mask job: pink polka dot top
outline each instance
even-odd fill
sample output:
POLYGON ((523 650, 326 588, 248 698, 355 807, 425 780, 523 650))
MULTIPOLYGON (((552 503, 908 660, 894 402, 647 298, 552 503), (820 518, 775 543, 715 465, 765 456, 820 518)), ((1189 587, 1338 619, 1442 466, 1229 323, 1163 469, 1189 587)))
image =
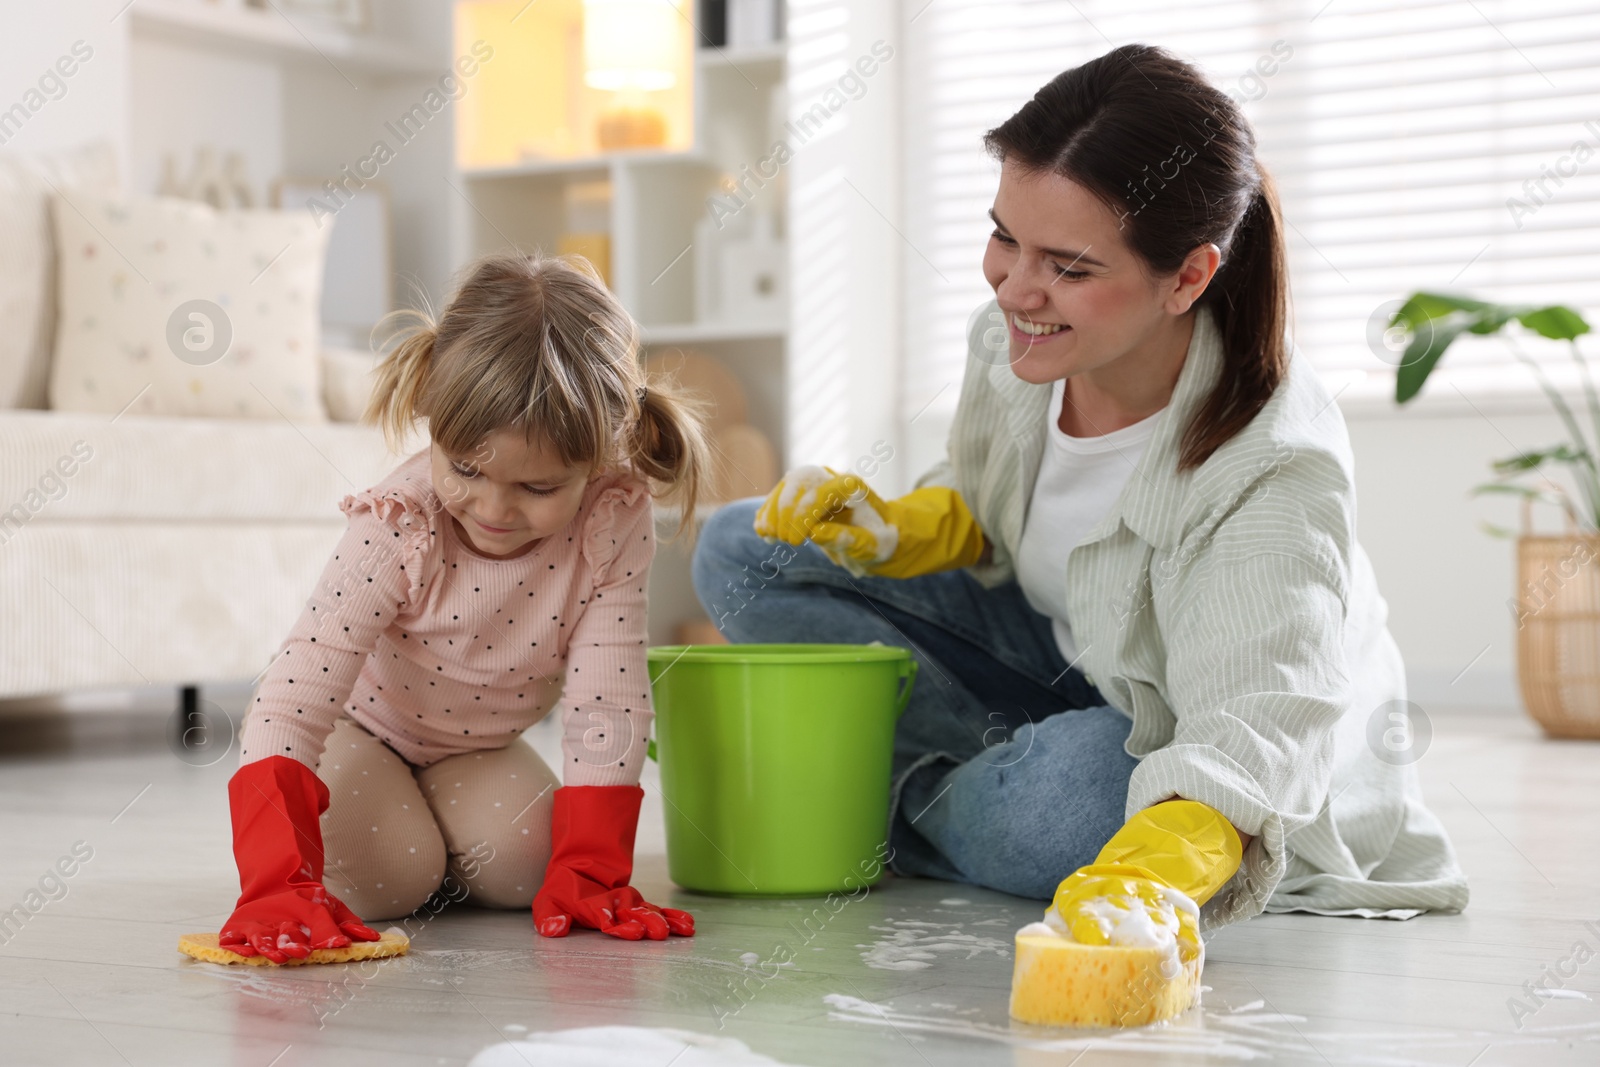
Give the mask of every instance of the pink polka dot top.
POLYGON ((646 666, 647 579, 655 548, 652 500, 642 479, 626 470, 592 478, 573 521, 516 558, 494 561, 462 542, 432 485, 428 449, 422 449, 371 489, 348 495, 339 504, 349 523, 302 614, 256 689, 242 732, 241 764, 274 755, 288 756, 316 769, 335 721, 345 713, 410 763, 422 767, 453 754, 504 747, 562 702, 564 727, 562 778, 566 785, 637 784, 653 715, 646 666))

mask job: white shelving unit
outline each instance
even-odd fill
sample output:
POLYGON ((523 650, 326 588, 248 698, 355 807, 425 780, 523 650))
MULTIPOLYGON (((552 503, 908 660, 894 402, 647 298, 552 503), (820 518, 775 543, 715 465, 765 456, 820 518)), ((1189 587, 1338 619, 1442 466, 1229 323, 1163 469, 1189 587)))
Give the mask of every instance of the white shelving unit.
MULTIPOLYGON (((609 183, 610 284, 640 323, 647 348, 674 346, 698 348, 727 363, 751 395, 753 423, 781 447, 785 432, 783 403, 772 385, 783 378, 782 352, 788 329, 786 318, 753 322, 696 319, 695 281, 695 224, 707 214, 707 199, 719 192, 718 182, 750 161, 719 158, 710 147, 699 144, 690 152, 629 151, 571 160, 539 160, 513 165, 458 169, 454 180, 464 195, 456 258, 459 263, 504 247, 555 249, 566 226, 566 196, 572 183, 609 183)), ((726 58, 701 58, 697 135, 707 122, 742 122, 750 116, 716 114, 717 101, 726 100, 711 72, 740 70, 726 58)), ((763 120, 768 113, 766 97, 782 88, 782 63, 769 58, 741 69, 759 70, 763 77, 743 89, 764 98, 755 111, 763 120)), ((757 144, 766 135, 763 128, 744 140, 757 144)), ((781 202, 768 206, 782 217, 781 202)), ((769 188, 756 195, 776 194, 769 188)))
MULTIPOLYGON (((772 441, 782 468, 788 427, 785 391, 788 313, 753 322, 698 318, 695 256, 705 254, 696 241, 695 225, 708 216, 708 197, 726 193, 719 184, 761 159, 781 132, 771 128, 785 92, 786 47, 781 41, 758 49, 698 49, 694 56, 691 146, 613 151, 572 158, 536 158, 478 166, 456 166, 452 178, 463 198, 457 206, 456 263, 509 247, 555 251, 567 224, 567 197, 574 184, 608 184, 609 284, 641 326, 645 358, 668 349, 696 350, 717 359, 738 378, 749 398, 749 421, 772 441)), ((651 643, 670 643, 677 624, 706 618, 690 586, 688 547, 662 539, 651 578, 651 643)), ((788 230, 781 178, 757 190, 745 209, 771 211, 780 239, 788 230)), ((677 525, 678 513, 661 507, 657 521, 663 535, 677 525)))
POLYGON ((275 179, 331 179, 372 152, 375 141, 385 139, 396 152, 375 180, 390 193, 391 216, 397 220, 393 242, 396 297, 410 299, 403 282, 414 278, 436 295, 447 283, 451 252, 447 220, 455 195, 441 179, 448 169, 453 130, 448 110, 430 119, 429 126, 402 144, 388 128, 452 71, 448 11, 429 0, 401 0, 374 6, 372 27, 360 32, 344 30, 280 3, 262 9, 198 0, 137 0, 114 23, 126 36, 127 164, 124 183, 132 193, 154 194, 164 158, 170 155, 186 174, 201 144, 243 155, 257 204, 266 205, 275 179))
POLYGON ((298 24, 272 7, 260 9, 199 4, 192 0, 139 0, 128 10, 135 35, 206 49, 280 62, 314 64, 333 62, 344 68, 380 75, 428 74, 437 68, 439 63, 407 44, 339 30, 304 19, 298 24))

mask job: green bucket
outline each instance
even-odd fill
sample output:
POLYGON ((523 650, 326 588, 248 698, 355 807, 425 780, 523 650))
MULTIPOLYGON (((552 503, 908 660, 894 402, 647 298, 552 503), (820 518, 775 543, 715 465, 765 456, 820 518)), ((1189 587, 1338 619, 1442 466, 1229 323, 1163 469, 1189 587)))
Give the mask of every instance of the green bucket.
POLYGON ((895 724, 909 698, 917 667, 907 650, 892 646, 825 644, 664 645, 647 651, 655 707, 653 755, 659 758, 670 878, 682 888, 705 893, 746 897, 807 896, 850 891, 879 881, 887 854, 886 833, 895 724))

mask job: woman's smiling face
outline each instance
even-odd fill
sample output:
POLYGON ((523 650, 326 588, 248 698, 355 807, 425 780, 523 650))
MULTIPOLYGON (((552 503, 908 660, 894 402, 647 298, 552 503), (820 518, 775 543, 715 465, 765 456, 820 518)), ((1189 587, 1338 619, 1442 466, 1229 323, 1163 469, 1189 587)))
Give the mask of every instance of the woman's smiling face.
POLYGON ((1146 344, 1168 321, 1165 317, 1187 311, 1200 292, 1216 266, 1202 272, 1191 268, 1199 249, 1172 278, 1149 278, 1143 262, 1125 243, 1118 215, 1084 186, 1053 172, 1028 173, 1009 161, 1003 164, 1000 184, 990 216, 996 224, 984 254, 983 271, 1005 315, 1012 371, 1025 382, 1044 383, 1101 367, 1146 344))
POLYGON ((457 533, 480 555, 503 559, 519 555, 535 542, 564 528, 576 514, 591 472, 585 467, 566 465, 540 438, 528 444, 522 433, 501 430, 489 435, 474 456, 449 457, 436 443, 430 447, 433 483, 445 509, 458 522, 457 533))

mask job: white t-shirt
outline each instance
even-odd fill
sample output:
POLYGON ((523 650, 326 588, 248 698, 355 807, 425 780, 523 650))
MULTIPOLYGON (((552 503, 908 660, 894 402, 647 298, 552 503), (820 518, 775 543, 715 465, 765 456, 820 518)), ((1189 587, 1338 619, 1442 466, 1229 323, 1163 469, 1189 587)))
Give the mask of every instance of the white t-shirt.
POLYGON ((1015 562, 1016 579, 1031 607, 1052 619, 1054 636, 1062 654, 1070 664, 1079 656, 1067 618, 1065 576, 1068 553, 1109 512, 1138 463, 1165 407, 1139 422, 1098 437, 1076 437, 1065 434, 1057 424, 1064 400, 1066 378, 1054 382, 1047 414, 1047 440, 1032 493, 1015 562))

